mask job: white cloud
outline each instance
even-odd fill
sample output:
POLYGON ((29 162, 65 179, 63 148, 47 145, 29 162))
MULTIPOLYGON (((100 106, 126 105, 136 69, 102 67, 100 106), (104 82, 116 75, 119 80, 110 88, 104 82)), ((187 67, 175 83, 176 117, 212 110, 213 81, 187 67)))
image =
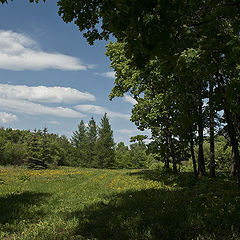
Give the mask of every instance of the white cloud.
POLYGON ((113 71, 108 71, 110 72, 98 73, 94 73, 97 75, 103 77, 115 79, 115 72, 113 71))
POLYGON ((50 107, 39 104, 36 104, 28 101, 11 99, 0 98, 0 109, 2 109, 6 111, 10 111, 15 112, 22 113, 30 115, 49 115, 61 117, 70 118, 80 118, 86 116, 82 114, 81 113, 69 108, 57 107, 50 107))
POLYGON ((89 93, 85 92, 80 92, 79 90, 71 88, 59 87, 49 87, 43 86, 31 87, 24 85, 16 85, 0 84, 0 97, 4 98, 19 99, 41 102, 56 103, 75 103, 81 101, 93 101, 95 100, 95 96, 89 93))
POLYGON ((60 125, 60 122, 56 121, 47 121, 47 124, 56 125, 60 125))
POLYGON ((4 112, 0 112, 0 122, 5 123, 14 121, 18 120, 17 116, 13 114, 4 112))
POLYGON ((134 105, 138 103, 137 102, 135 99, 128 95, 124 95, 123 100, 126 102, 128 102, 134 105))
POLYGON ((128 114, 124 114, 111 111, 103 107, 95 105, 78 105, 74 108, 82 112, 87 113, 100 115, 104 115, 105 111, 109 117, 112 118, 120 118, 129 120, 130 119, 130 115, 128 114))
POLYGON ((13 31, 0 30, 0 69, 15 70, 15 71, 24 70, 42 70, 52 68, 50 69, 69 70, 84 70, 89 69, 87 65, 82 63, 80 59, 70 56, 59 53, 54 53, 46 52, 40 49, 38 45, 34 40, 27 36, 21 33, 11 32, 13 31))

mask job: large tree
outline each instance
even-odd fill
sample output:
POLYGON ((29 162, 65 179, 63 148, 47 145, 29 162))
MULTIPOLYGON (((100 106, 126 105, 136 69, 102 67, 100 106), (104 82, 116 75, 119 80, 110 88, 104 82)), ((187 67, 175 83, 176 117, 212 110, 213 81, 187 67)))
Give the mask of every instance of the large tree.
POLYGON ((88 167, 93 167, 96 159, 97 153, 96 146, 98 134, 97 130, 97 126, 95 121, 93 117, 92 117, 89 122, 88 124, 87 131, 87 138, 88 144, 87 148, 88 152, 88 167))
POLYGON ((98 133, 98 138, 96 147, 97 153, 95 165, 95 167, 102 168, 110 168, 114 166, 114 149, 115 145, 113 137, 113 132, 106 113, 105 113, 100 122, 100 125, 98 133))
POLYGON ((84 167, 88 167, 88 145, 87 132, 85 124, 83 120, 81 120, 76 131, 73 132, 73 135, 71 139, 72 144, 74 148, 74 152, 75 164, 76 165, 84 167))

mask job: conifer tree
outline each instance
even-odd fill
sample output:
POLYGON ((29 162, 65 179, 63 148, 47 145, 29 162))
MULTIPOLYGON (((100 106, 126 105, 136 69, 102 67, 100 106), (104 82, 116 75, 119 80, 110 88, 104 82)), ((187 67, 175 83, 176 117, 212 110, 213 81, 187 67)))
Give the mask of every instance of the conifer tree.
POLYGON ((31 138, 29 144, 27 160, 27 164, 29 168, 36 169, 45 169, 46 167, 46 166, 42 160, 41 157, 41 152, 40 141, 39 131, 38 133, 35 129, 31 136, 31 138))
POLYGON ((88 124, 87 131, 87 135, 88 149, 87 147, 88 153, 88 167, 94 167, 94 162, 96 158, 96 152, 97 134, 97 126, 95 121, 93 117, 92 117, 89 122, 88 124))
POLYGON ((83 120, 81 120, 79 125, 78 126, 78 130, 74 132, 73 131, 73 135, 71 141, 74 148, 75 155, 75 159, 76 165, 84 167, 87 167, 88 165, 88 161, 87 156, 88 158, 88 153, 87 146, 88 148, 87 135, 87 131, 83 120))
POLYGON ((97 156, 96 161, 97 159, 96 166, 96 167, 101 168, 110 168, 114 166, 114 147, 115 145, 113 137, 113 132, 110 125, 109 121, 106 112, 101 120, 99 130, 99 136, 97 142, 97 156))
POLYGON ((52 148, 51 147, 52 143, 50 142, 48 134, 48 131, 46 127, 45 126, 42 133, 41 144, 41 152, 40 156, 44 166, 46 166, 46 168, 50 167, 54 162, 54 158, 55 154, 52 148))

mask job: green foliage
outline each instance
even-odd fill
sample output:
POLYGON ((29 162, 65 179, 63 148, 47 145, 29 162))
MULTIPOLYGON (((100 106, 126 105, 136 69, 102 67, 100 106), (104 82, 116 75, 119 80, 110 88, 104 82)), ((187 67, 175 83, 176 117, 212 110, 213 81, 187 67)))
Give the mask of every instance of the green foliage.
POLYGON ((73 135, 71 139, 72 144, 74 147, 74 152, 75 166, 79 166, 86 167, 88 166, 88 145, 87 132, 84 121, 82 120, 81 120, 79 125, 78 126, 78 130, 74 132, 73 131, 73 135))
POLYGON ((92 117, 89 122, 88 124, 87 131, 87 138, 88 144, 87 148, 88 154, 87 159, 88 157, 88 167, 93 167, 96 162, 97 155, 97 151, 96 147, 98 135, 96 122, 95 121, 93 117, 92 117))
POLYGON ((27 161, 26 159, 26 161, 29 168, 36 169, 46 169, 47 167, 46 163, 45 163, 44 159, 40 158, 42 157, 41 149, 40 136, 40 132, 37 132, 36 129, 29 140, 27 161))
POLYGON ((115 149, 115 168, 128 168, 129 166, 130 156, 128 146, 125 146, 124 142, 119 142, 121 143, 118 143, 115 149))
POLYGON ((97 154, 95 162, 95 167, 102 168, 112 168, 114 165, 114 149, 115 145, 113 137, 113 132, 106 113, 105 113, 100 122, 100 126, 99 126, 97 143, 96 144, 97 154))
MULTIPOLYGON (((215 140, 215 160, 216 168, 223 171, 230 171, 232 153, 232 149, 227 140, 222 136, 217 136, 215 140)), ((203 148, 204 146, 204 154, 206 161, 206 166, 209 167, 210 161, 209 138, 204 141, 203 148)))

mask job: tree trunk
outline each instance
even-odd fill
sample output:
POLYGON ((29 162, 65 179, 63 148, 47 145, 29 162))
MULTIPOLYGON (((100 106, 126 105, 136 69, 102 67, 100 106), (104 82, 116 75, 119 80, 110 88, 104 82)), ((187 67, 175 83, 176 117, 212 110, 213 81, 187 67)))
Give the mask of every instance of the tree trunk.
POLYGON ((232 148, 233 154, 232 160, 234 160, 234 163, 232 163, 232 167, 230 175, 233 174, 237 173, 238 179, 238 184, 240 188, 240 173, 239 169, 240 163, 240 157, 239 153, 237 135, 235 129, 233 118, 230 111, 228 107, 227 100, 225 96, 226 90, 225 91, 225 86, 223 86, 224 81, 223 76, 221 73, 218 73, 217 75, 216 73, 218 85, 222 92, 222 101, 224 110, 225 118, 226 118, 228 134, 229 136, 232 148))
POLYGON ((198 131, 199 144, 198 159, 198 171, 199 175, 204 176, 206 175, 205 163, 204 159, 203 146, 203 119, 202 114, 203 116, 202 108, 203 106, 202 99, 200 99, 199 104, 199 114, 198 131))
POLYGON ((236 176, 237 172, 237 168, 236 163, 235 156, 233 148, 232 149, 232 158, 231 165, 230 176, 233 177, 231 176, 236 176))
POLYGON ((215 154, 214 137, 214 112, 212 99, 213 95, 213 86, 211 81, 210 80, 209 95, 210 93, 209 100, 209 105, 210 123, 210 177, 215 177, 215 154))
POLYGON ((239 168, 240 162, 240 158, 238 146, 238 141, 236 135, 236 133, 233 121, 231 117, 231 115, 230 111, 226 108, 224 108, 224 111, 226 119, 228 132, 230 139, 231 144, 232 146, 235 162, 235 166, 238 178, 238 184, 240 187, 240 173, 239 168))
MULTIPOLYGON (((164 166, 167 170, 168 169, 170 168, 169 163, 169 158, 170 158, 168 149, 167 148, 166 156, 164 164, 164 166)), ((168 147, 168 146, 167 145, 167 147, 168 147)))
POLYGON ((238 130, 238 138, 240 134, 240 115, 238 112, 236 115, 237 126, 238 130))
POLYGON ((193 139, 191 139, 190 144, 190 148, 193 165, 194 175, 197 179, 198 175, 197 167, 196 160, 194 150, 194 144, 193 139))
POLYGON ((175 174, 177 173, 177 169, 176 158, 174 146, 172 139, 172 135, 168 127, 168 124, 166 119, 166 129, 168 142, 170 149, 170 154, 172 158, 173 164, 173 173, 175 174))

